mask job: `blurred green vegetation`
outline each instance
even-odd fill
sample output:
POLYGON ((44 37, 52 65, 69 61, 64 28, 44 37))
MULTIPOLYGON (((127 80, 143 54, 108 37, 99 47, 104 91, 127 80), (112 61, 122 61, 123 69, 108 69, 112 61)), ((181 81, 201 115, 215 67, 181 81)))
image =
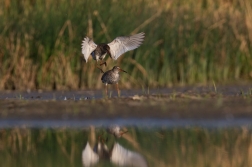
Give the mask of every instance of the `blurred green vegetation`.
MULTIPOLYGON (((143 156, 147 161, 149 166, 172 167, 180 166, 197 167, 204 167, 215 166, 222 167, 231 166, 240 167, 252 165, 252 145, 251 130, 246 127, 239 128, 207 129, 198 127, 178 128, 145 128, 128 127, 129 132, 125 134, 122 138, 116 139, 124 148, 137 152, 143 156)), ((11 129, 0 129, 0 162, 1 166, 10 167, 24 167, 35 166, 42 167, 69 166, 82 167, 81 154, 88 140, 91 144, 91 132, 87 129, 69 129, 65 128, 55 129, 37 129, 13 128, 11 129)), ((96 166, 111 166, 112 164, 107 161, 103 161, 96 166)), ((96 129, 95 133, 96 139, 100 135, 101 129, 96 129)), ((107 137, 111 138, 114 136, 110 135, 107 137)))
POLYGON ((84 62, 81 52, 81 41, 86 36, 93 37, 96 43, 109 42, 118 36, 123 36, 142 32, 146 33, 145 41, 138 49, 128 52, 115 61, 107 59, 108 67, 103 67, 105 71, 116 65, 127 71, 130 75, 122 74, 120 85, 125 88, 140 87, 165 87, 174 85, 199 84, 230 82, 252 79, 252 2, 248 0, 198 0, 182 0, 178 1, 166 0, 136 0, 132 1, 106 0, 44 0, 6 0, 0 2, 0 89, 15 89, 19 90, 32 89, 74 89, 101 88, 102 84, 100 80, 101 75, 95 65, 95 61, 84 62))

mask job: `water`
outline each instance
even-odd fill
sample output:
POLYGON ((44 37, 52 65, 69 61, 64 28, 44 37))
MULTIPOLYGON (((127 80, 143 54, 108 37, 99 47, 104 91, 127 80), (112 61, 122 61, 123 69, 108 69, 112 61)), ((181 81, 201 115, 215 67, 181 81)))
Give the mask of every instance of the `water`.
POLYGON ((226 128, 245 127, 252 128, 252 118, 243 118, 211 119, 150 119, 152 118, 144 119, 137 119, 131 118, 129 119, 104 119, 82 120, 21 120, 12 119, 10 120, 6 119, 0 121, 0 128, 11 128, 15 127, 36 128, 60 128, 64 127, 69 128, 85 128, 90 126, 101 127, 106 127, 113 124, 121 126, 134 126, 144 128, 154 128, 158 127, 173 128, 199 127, 206 128, 226 128))
MULTIPOLYGON (((191 112, 199 108, 199 101, 181 101, 182 106, 186 106, 177 111, 173 110, 169 112, 191 113, 196 115, 187 115, 182 118, 169 114, 168 109, 175 109, 180 107, 168 108, 151 112, 162 112, 165 117, 151 117, 150 112, 141 112, 146 114, 141 117, 133 117, 121 115, 114 117, 110 116, 110 110, 102 118, 95 115, 85 118, 89 113, 84 112, 89 105, 89 100, 95 105, 101 105, 107 107, 111 104, 107 104, 91 101, 90 99, 103 99, 102 91, 79 91, 33 92, 1 92, 0 97, 2 108, 0 122, 0 167, 58 167, 73 167, 89 166, 90 161, 94 162, 92 166, 102 166, 106 167, 115 166, 122 166, 117 163, 126 163, 134 162, 133 165, 140 163, 136 166, 184 167, 201 167, 222 166, 247 167, 252 166, 252 132, 251 134, 252 121, 250 117, 243 116, 241 113, 249 113, 251 104, 248 96, 239 99, 231 98, 233 101, 226 103, 232 96, 236 97, 240 90, 249 90, 248 87, 218 87, 218 91, 222 96, 222 98, 215 97, 215 99, 207 106, 210 112, 220 112, 225 111, 223 115, 217 115, 210 118, 205 117, 199 118, 197 114, 205 115, 209 113, 201 112, 206 108, 201 106, 200 111, 196 112, 191 112), (119 136, 109 133, 108 129, 116 124, 120 129, 119 136), (98 145, 102 146, 105 153, 100 157, 98 161, 90 158, 99 156, 96 152, 98 150, 98 145), (227 105, 234 105, 231 109, 242 109, 242 111, 226 112, 227 105), (47 105, 47 111, 43 111, 43 107, 47 105), (193 104, 197 106, 194 108, 188 108, 193 104), (64 109, 62 106, 68 107, 69 111, 64 109), (71 117, 70 113, 77 115, 71 117), (128 155, 133 155, 134 160, 128 155), (70 101, 74 103, 66 103, 70 101), (56 115, 48 115, 52 113, 56 115), (55 105, 54 107, 48 105, 55 105)), ((163 94, 171 94, 175 92, 184 93, 202 94, 211 91, 211 88, 195 87, 188 87, 186 88, 163 89, 147 90, 122 90, 122 96, 129 97, 136 95, 148 94, 152 95, 163 94)), ((128 105, 128 110, 136 112, 142 109, 143 104, 138 101, 130 100, 132 106, 128 105)), ((117 108, 112 104, 117 114, 121 109, 120 104, 126 105, 127 108, 128 101, 119 104, 117 108)), ((161 101, 163 104, 171 106, 174 102, 173 100, 161 101)), ((102 108, 91 108, 90 113, 95 109, 99 109, 98 113, 104 113, 104 109, 102 108)), ((200 102, 204 102, 207 98, 203 98, 200 102)), ((116 97, 115 91, 111 97, 116 97)), ((158 100, 154 105, 159 106, 158 100)), ((114 98, 112 102, 118 102, 114 98)), ((179 98, 176 104, 180 104, 179 98)))
MULTIPOLYGON (((251 130, 247 127, 217 128, 203 128, 198 126, 178 128, 155 127, 149 128, 130 126, 121 128, 121 130, 127 132, 118 139, 108 132, 107 127, 98 127, 91 126, 83 128, 71 128, 67 127, 55 128, 0 128, 0 162, 1 166, 10 167, 23 167, 32 166, 55 167, 59 166, 63 167, 72 166, 78 167, 85 166, 83 162, 87 163, 91 157, 86 155, 94 155, 95 145, 99 143, 106 144, 109 150, 123 162, 131 160, 130 157, 116 151, 116 147, 130 154, 135 154, 138 162, 150 166, 190 166, 194 167, 215 166, 251 166, 252 146, 251 130), (89 144, 91 152, 86 150, 85 157, 82 153, 89 144)), ((120 166, 108 156, 108 158, 101 159, 92 166, 120 166)))
MULTIPOLYGON (((217 90, 212 86, 192 87, 193 86, 181 87, 166 88, 152 89, 147 88, 139 89, 130 89, 126 90, 126 89, 121 90, 121 96, 124 97, 131 97, 135 95, 165 95, 175 93, 188 93, 192 92, 198 94, 202 94, 217 91, 220 95, 221 94, 225 96, 231 96, 240 94, 242 90, 245 94, 247 92, 251 89, 251 85, 239 85, 237 86, 219 86, 218 85, 217 90)), ((103 92, 103 90, 96 90, 74 91, 32 91, 28 90, 26 91, 21 92, 13 91, 8 91, 0 92, 0 99, 15 99, 38 100, 73 100, 94 99, 101 99, 104 97, 103 92)), ((109 91, 109 94, 111 94, 111 97, 117 97, 117 92, 112 87, 109 91)))

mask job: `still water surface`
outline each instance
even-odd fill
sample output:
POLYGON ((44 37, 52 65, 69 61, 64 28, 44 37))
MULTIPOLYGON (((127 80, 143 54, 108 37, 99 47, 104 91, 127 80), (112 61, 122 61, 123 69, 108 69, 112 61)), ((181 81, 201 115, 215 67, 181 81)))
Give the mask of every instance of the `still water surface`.
MULTIPOLYGON (((90 119, 82 120, 66 119, 50 120, 49 118, 44 120, 40 119, 11 119, 11 117, 0 119, 0 167, 71 167, 94 166, 100 167, 121 166, 134 166, 143 167, 147 166, 152 167, 156 166, 163 167, 210 167, 214 166, 223 167, 252 167, 252 120, 248 118, 237 118, 230 115, 221 119, 154 119, 150 118, 146 119, 123 118, 107 119, 90 119), (119 134, 111 132, 111 126, 115 126, 120 128, 119 134)), ((77 92, 38 92, 32 93, 26 92, 18 93, 14 92, 0 93, 0 100, 18 100, 22 99, 30 101, 35 100, 78 100, 92 98, 98 99, 103 98, 102 91, 91 91, 77 92)), ((217 90, 227 97, 236 95, 240 88, 225 88, 217 90)), ((149 94, 169 94, 175 90, 170 89, 150 90, 149 94)), ((143 90, 136 91, 122 91, 122 95, 128 97, 137 94, 143 94, 143 90)), ((174 91, 187 92, 192 88, 180 88, 174 91)), ((192 90, 195 92, 204 92, 205 89, 198 88, 192 90)), ((24 103, 27 101, 20 101, 24 103)))
POLYGON ((222 124, 223 126, 204 126, 204 124, 189 124, 193 121, 184 122, 180 120, 179 126, 175 126, 175 122, 161 126, 163 124, 143 124, 139 126, 130 124, 117 126, 115 124, 106 126, 101 125, 93 126, 84 126, 82 123, 77 126, 71 126, 62 122, 61 126, 54 126, 48 122, 39 126, 31 126, 16 124, 16 126, 4 126, 1 121, 0 136, 0 166, 11 167, 27 167, 31 166, 46 167, 54 167, 58 166, 63 167, 76 166, 74 167, 89 166, 174 166, 182 166, 202 167, 215 166, 252 166, 252 148, 251 127, 248 120, 241 120, 234 124, 222 124), (112 127, 118 127, 119 131, 111 131, 112 127))
MULTIPOLYGON (((73 91, 31 91, 26 91, 21 92, 13 91, 8 91, 0 92, 0 99, 19 99, 21 98, 25 100, 75 100, 96 99, 100 99, 104 98, 103 90, 95 90, 73 91)), ((199 87, 191 86, 183 87, 163 88, 151 89, 147 88, 137 89, 122 89, 121 92, 121 97, 131 97, 135 95, 164 95, 176 93, 188 93, 192 92, 198 94, 202 94, 216 91, 215 89, 212 85, 210 86, 197 86, 199 87)), ((246 92, 251 89, 251 85, 239 85, 237 86, 218 86, 218 93, 223 95, 224 96, 233 96, 238 94, 242 91, 246 92)), ((117 93, 112 87, 109 91, 109 95, 111 95, 111 97, 117 97, 117 93)))

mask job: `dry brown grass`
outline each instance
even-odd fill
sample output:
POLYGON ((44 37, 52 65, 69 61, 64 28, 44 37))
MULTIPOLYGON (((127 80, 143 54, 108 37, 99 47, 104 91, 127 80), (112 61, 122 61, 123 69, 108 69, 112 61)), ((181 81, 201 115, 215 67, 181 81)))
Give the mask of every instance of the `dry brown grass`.
POLYGON ((35 1, 18 1, 6 0, 0 2, 0 46, 0 89, 16 89, 20 90, 33 89, 71 89, 102 88, 100 80, 101 75, 95 67, 95 62, 90 60, 86 65, 81 59, 80 46, 82 38, 87 35, 94 38, 98 42, 107 42, 119 35, 133 34, 142 31, 146 33, 145 43, 139 49, 126 54, 116 62, 107 59, 109 65, 106 70, 112 68, 115 64, 120 66, 132 76, 122 75, 122 87, 143 87, 147 85, 153 87, 201 83, 205 84, 209 82, 228 82, 236 80, 250 80, 252 76, 252 63, 251 59, 252 37, 252 3, 248 0, 235 0, 231 1, 223 0, 213 1, 209 0, 195 1, 191 0, 173 1, 158 0, 154 1, 149 0, 129 2, 109 1, 105 6, 98 2, 87 1, 83 2, 61 0, 56 2, 51 0, 43 2, 35 1))

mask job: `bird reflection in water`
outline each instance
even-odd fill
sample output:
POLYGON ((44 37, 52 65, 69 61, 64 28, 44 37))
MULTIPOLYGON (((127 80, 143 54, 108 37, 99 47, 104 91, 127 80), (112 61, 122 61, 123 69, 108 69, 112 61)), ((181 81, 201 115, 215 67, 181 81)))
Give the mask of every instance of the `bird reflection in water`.
POLYGON ((117 138, 123 137, 121 136, 129 131, 128 130, 122 131, 124 130, 121 130, 120 126, 116 125, 114 125, 110 126, 107 130, 107 132, 113 135, 117 138))
MULTIPOLYGON (((136 152, 127 149, 122 146, 117 142, 114 142, 113 146, 109 149, 106 143, 107 141, 103 138, 100 135, 98 138, 98 142, 95 144, 93 148, 90 145, 88 141, 82 153, 82 162, 84 167, 88 167, 96 165, 100 160, 110 160, 111 163, 118 166, 123 167, 121 166, 142 167, 147 167, 147 165, 146 161, 143 157, 143 156, 136 152)), ((106 131, 113 135, 117 138, 120 138, 123 134, 127 132, 128 131, 124 131, 124 132, 120 130, 120 127, 116 126, 112 127, 111 127, 106 131)))

